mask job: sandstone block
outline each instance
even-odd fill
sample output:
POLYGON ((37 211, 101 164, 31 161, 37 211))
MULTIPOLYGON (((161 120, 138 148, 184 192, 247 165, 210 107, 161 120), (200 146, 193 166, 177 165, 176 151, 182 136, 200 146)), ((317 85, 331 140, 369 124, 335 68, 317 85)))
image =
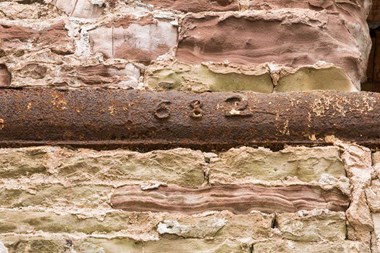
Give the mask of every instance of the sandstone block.
POLYGON ((91 211, 87 210, 80 212, 73 213, 63 212, 59 213, 59 210, 39 210, 34 211, 30 209, 0 209, 0 233, 27 233, 37 231, 56 233, 74 233, 76 232, 88 234, 120 232, 128 233, 131 237, 156 239, 157 232, 154 231, 154 227, 160 221, 160 216, 147 213, 134 213, 115 211, 103 211, 99 209, 95 209, 91 211))
POLYGON ((372 217, 374 225, 374 230, 373 234, 374 236, 372 239, 373 248, 375 253, 380 252, 380 214, 375 213, 377 214, 372 214, 372 217))
POLYGON ((45 18, 47 19, 60 17, 60 12, 51 8, 51 6, 37 2, 32 3, 28 4, 24 4, 18 3, 14 1, 8 1, 6 2, 0 2, 0 18, 3 19, 17 20, 24 19, 41 19, 45 18))
POLYGON ((300 212, 296 213, 288 213, 278 214, 276 217, 276 223, 278 228, 282 233, 282 237, 288 240, 309 242, 318 241, 343 241, 346 237, 346 222, 344 213, 317 212, 313 213, 305 213, 300 212))
MULTIPOLYGON (((0 149, 0 176, 4 178, 15 178, 37 174, 42 174, 53 178, 62 180, 67 184, 91 181, 93 183, 100 183, 108 185, 117 185, 129 183, 144 185, 147 184, 158 184, 175 183, 182 186, 191 187, 198 187, 202 185, 205 179, 204 172, 205 161, 202 152, 185 149, 159 150, 145 153, 134 152, 125 150, 101 151, 96 151, 87 149, 71 150, 63 148, 51 147, 37 147, 33 148, 7 149, 0 149)), ((112 108, 107 109, 112 113, 112 108)))
POLYGON ((204 158, 202 152, 187 149, 159 150, 146 153, 141 153, 123 150, 105 151, 96 151, 83 149, 78 151, 71 151, 65 150, 62 156, 61 164, 57 168, 57 173, 58 177, 65 178, 71 182, 98 181, 112 181, 115 183, 135 183, 139 184, 144 183, 175 183, 179 185, 190 187, 200 187, 204 182, 204 158))
POLYGON ((113 208, 129 211, 148 211, 157 212, 162 211, 167 212, 200 213, 208 211, 220 211, 227 210, 237 214, 246 214, 252 211, 259 211, 267 213, 282 212, 295 212, 301 210, 326 209, 334 211, 344 211, 348 208, 349 202, 348 198, 340 191, 336 189, 325 191, 318 187, 292 185, 294 186, 269 187, 248 184, 246 185, 222 185, 193 189, 170 185, 166 187, 159 187, 150 191, 145 191, 137 186, 128 186, 117 188, 111 198, 111 204, 113 208))
POLYGON ((286 253, 302 253, 306 252, 311 253, 319 253, 323 252, 334 253, 370 253, 369 247, 363 243, 355 241, 342 241, 332 242, 310 243, 302 243, 284 240, 272 240, 265 242, 261 242, 254 245, 254 253, 279 253, 277 252, 286 253))
POLYGON ((222 64, 209 64, 205 63, 196 65, 187 64, 176 62, 168 62, 166 63, 159 63, 149 67, 145 73, 145 79, 148 87, 155 90, 187 90, 195 92, 218 91, 240 91, 249 90, 258 92, 269 93, 273 92, 273 85, 270 72, 266 66, 234 66, 231 64, 227 66, 222 64))
POLYGON ((44 22, 38 23, 38 19, 32 22, 21 21, 23 22, 15 21, 10 21, 2 20, 0 23, 0 38, 1 40, 0 45, 5 55, 9 56, 13 55, 19 56, 31 51, 35 52, 46 48, 57 54, 65 55, 74 53, 74 41, 69 36, 63 20, 51 20, 48 22, 44 22))
POLYGON ((177 43, 177 29, 170 21, 164 20, 160 20, 148 15, 140 18, 132 16, 127 16, 99 26, 89 32, 89 38, 93 53, 101 53, 107 58, 119 58, 144 62, 148 62, 155 59, 159 56, 168 53, 177 43))
POLYGON ((28 186, 29 185, 24 186, 19 184, 12 186, 0 186, 0 207, 11 208, 15 208, 37 206, 41 207, 42 206, 50 208, 66 207, 79 208, 109 208, 110 195, 113 193, 113 186, 99 185, 71 185, 65 186, 58 184, 40 184, 28 186))
POLYGON ((96 18, 100 17, 103 11, 103 9, 101 5, 100 6, 95 4, 88 0, 53 0, 51 3, 58 7, 58 8, 62 10, 69 16, 81 18, 96 18))
POLYGON ((101 253, 105 252, 110 253, 118 253, 122 252, 135 253, 145 253, 162 252, 175 253, 179 252, 188 253, 196 252, 203 253, 250 253, 250 246, 233 240, 213 240, 191 239, 161 239, 157 241, 138 241, 123 237, 105 239, 99 238, 75 238, 75 236, 65 235, 57 234, 59 235, 52 235, 36 236, 26 235, 0 236, 8 248, 10 253, 28 253, 32 252, 47 253, 59 253, 72 250, 71 251, 83 253, 101 253))
POLYGON ((262 148, 257 149, 246 147, 232 149, 220 154, 218 158, 212 159, 210 165, 210 174, 209 178, 211 184, 226 183, 248 183, 256 182, 261 180, 266 181, 285 180, 295 178, 305 182, 319 181, 324 177, 328 176, 336 178, 345 178, 345 172, 344 165, 339 156, 339 150, 334 147, 318 147, 314 148, 298 147, 289 147, 277 152, 262 148))
POLYGON ((365 189, 367 201, 370 208, 372 212, 380 212, 380 180, 372 180, 371 185, 371 186, 366 189, 365 189))
POLYGON ((100 61, 94 57, 79 60, 75 55, 65 56, 57 55, 46 49, 37 52, 27 53, 19 57, 15 57, 6 62, 12 75, 12 87, 32 87, 51 86, 63 88, 79 88, 83 87, 110 88, 137 88, 139 83, 140 73, 140 69, 130 62, 123 60, 112 60, 100 61))
POLYGON ((269 236, 271 232, 271 227, 275 216, 256 212, 244 215, 234 215, 229 212, 222 212, 220 213, 215 213, 190 216, 186 215, 165 215, 163 220, 157 225, 157 230, 160 235, 176 235, 185 238, 222 238, 226 239, 237 238, 251 240, 261 238, 265 238, 269 236))
POLYGON ((235 11, 239 10, 239 0, 218 0, 214 1, 202 0, 192 0, 188 1, 184 0, 143 0, 142 2, 153 5, 158 8, 162 8, 172 10, 177 10, 185 12, 191 12, 214 11, 235 11))
MULTIPOLYGON (((322 61, 333 64, 344 70, 346 76, 350 77, 351 81, 344 84, 340 82, 339 87, 345 86, 344 90, 351 90, 360 89, 360 81, 365 79, 366 66, 370 49, 369 47, 370 39, 369 35, 360 34, 362 41, 359 46, 355 36, 345 27, 341 16, 311 10, 287 9, 277 9, 266 11, 252 11, 236 13, 213 13, 191 14, 186 15, 182 22, 178 48, 176 53, 177 57, 181 62, 197 64, 208 61, 217 62, 226 61, 237 64, 261 64, 274 62, 279 65, 280 73, 282 67, 297 69, 318 64, 322 61)), ((348 79, 340 74, 339 80, 348 79)))
POLYGON ((36 173, 47 173, 49 169, 50 164, 49 163, 50 158, 49 153, 54 153, 54 148, 28 148, 24 149, 0 149, 0 178, 11 178, 23 176, 29 176, 36 173))

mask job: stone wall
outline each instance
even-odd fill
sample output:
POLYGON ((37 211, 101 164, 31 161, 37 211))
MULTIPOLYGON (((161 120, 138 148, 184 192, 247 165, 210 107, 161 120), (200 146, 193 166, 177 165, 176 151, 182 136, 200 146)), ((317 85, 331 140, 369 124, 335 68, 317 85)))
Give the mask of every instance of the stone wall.
POLYGON ((380 155, 362 147, 337 141, 334 146, 308 148, 304 147, 288 147, 280 151, 258 148, 241 147, 218 153, 208 153, 186 149, 160 150, 144 153, 123 150, 99 151, 84 149, 77 150, 55 147, 38 147, 0 150, 0 240, 10 252, 208 252, 351 252, 377 252, 377 237, 380 243, 380 228, 379 205, 380 183, 378 178, 380 155))
POLYGON ((139 1, 117 0, 14 0, 0 2, 0 74, 1 86, 12 87, 50 86, 62 89, 85 87, 134 88, 161 90, 189 90, 195 92, 249 90, 268 93, 275 92, 312 90, 316 89, 354 91, 360 89, 360 83, 366 80, 365 72, 370 50, 370 37, 366 21, 370 6, 370 0, 340 1, 289 0, 281 1, 217 0, 213 1, 203 0, 143 0, 139 1))
MULTIPOLYGON (((0 253, 128 253, 167 252, 233 253, 307 252, 380 253, 380 154, 358 145, 333 140, 334 145, 321 147, 288 147, 275 151, 264 148, 241 147, 219 152, 206 152, 188 149, 157 150, 145 153, 120 149, 104 151, 47 146, 0 150, 0 253)), ((19 0, 0 1, 0 88, 109 89, 178 90, 195 92, 248 90, 265 93, 296 91, 325 90, 358 91, 365 80, 371 40, 366 20, 370 7, 370 0, 335 1, 331 0, 275 0, 261 1, 239 0, 19 0)))

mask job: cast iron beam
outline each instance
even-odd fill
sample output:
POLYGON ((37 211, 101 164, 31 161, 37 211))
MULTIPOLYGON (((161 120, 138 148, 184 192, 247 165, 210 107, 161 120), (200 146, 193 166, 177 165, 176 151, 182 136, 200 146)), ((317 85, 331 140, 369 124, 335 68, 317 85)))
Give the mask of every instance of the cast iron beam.
POLYGON ((49 89, 6 90, 0 91, 1 100, 0 111, 0 147, 14 147, 36 145, 67 145, 77 147, 89 147, 103 149, 122 147, 138 150, 162 149, 180 147, 187 147, 205 150, 221 150, 243 145, 280 147, 286 144, 319 145, 326 144, 325 136, 334 136, 343 140, 355 142, 365 146, 380 147, 380 94, 360 92, 356 93, 328 92, 263 94, 246 92, 242 93, 205 93, 199 94, 174 91, 166 92, 155 92, 132 90, 83 90, 61 91, 49 89))

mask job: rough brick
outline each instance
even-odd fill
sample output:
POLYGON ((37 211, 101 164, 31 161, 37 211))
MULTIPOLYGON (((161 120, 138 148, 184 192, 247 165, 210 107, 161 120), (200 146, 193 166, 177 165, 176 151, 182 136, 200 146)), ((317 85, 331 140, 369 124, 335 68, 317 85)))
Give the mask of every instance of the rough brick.
POLYGON ((289 179, 295 178, 305 182, 319 181, 326 177, 339 178, 345 179, 345 172, 344 165, 340 158, 338 149, 334 147, 319 147, 315 148, 297 147, 289 147, 277 152, 262 148, 257 149, 246 147, 232 149, 219 155, 219 157, 211 160, 209 176, 211 184, 224 183, 242 183, 257 182, 258 180, 271 181, 279 180, 283 181, 289 179))

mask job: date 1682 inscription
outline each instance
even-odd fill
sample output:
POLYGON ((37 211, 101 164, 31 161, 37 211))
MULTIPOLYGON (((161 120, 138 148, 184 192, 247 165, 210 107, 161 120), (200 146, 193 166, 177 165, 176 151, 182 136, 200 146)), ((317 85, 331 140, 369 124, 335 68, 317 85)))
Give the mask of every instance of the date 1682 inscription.
MULTIPOLYGON (((235 95, 226 99, 224 102, 227 108, 224 112, 224 117, 249 117, 253 116, 252 112, 249 109, 248 101, 243 99, 240 95, 235 95)), ((196 120, 201 120, 205 113, 203 109, 203 103, 199 100, 193 100, 189 105, 189 117, 196 120)), ((154 113, 155 117, 160 120, 164 120, 170 118, 170 108, 171 102, 166 100, 159 102, 154 113)))

